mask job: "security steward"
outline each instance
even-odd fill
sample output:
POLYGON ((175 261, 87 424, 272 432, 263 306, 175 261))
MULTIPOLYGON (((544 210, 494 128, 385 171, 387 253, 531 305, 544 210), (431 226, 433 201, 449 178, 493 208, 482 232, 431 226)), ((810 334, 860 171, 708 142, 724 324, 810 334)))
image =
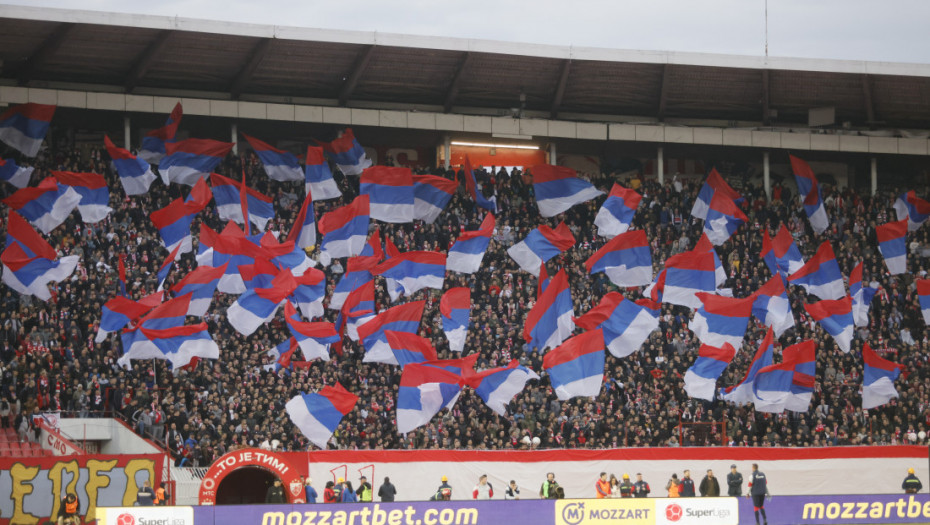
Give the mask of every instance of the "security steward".
POLYGON ((902 484, 902 488, 906 494, 915 494, 919 492, 922 488, 922 484, 916 476, 913 468, 908 468, 908 476, 904 480, 902 484))
POLYGON ((632 498, 635 489, 633 484, 631 483, 629 474, 624 473, 622 477, 622 481, 619 485, 619 489, 621 498, 632 498))
POLYGON ((80 503, 77 497, 74 493, 69 493, 61 503, 58 515, 57 522, 58 525, 64 525, 68 524, 73 525, 79 525, 81 522, 79 514, 80 503))

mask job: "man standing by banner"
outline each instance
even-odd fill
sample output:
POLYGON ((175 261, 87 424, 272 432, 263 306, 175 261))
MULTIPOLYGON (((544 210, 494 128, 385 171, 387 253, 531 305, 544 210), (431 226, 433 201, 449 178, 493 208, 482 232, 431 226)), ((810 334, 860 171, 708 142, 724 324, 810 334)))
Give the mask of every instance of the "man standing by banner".
POLYGON ((728 496, 735 497, 739 497, 742 493, 743 475, 737 471, 737 466, 734 464, 731 465, 731 471, 727 474, 728 496))

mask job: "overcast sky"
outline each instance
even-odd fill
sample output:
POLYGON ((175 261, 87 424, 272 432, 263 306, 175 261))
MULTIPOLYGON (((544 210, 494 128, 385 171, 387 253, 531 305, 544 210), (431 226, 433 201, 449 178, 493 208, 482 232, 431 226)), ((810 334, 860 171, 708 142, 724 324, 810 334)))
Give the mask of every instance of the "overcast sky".
MULTIPOLYGON (((144 0, 3 0, 13 4, 149 14, 331 29, 342 29, 625 49, 684 51, 752 55, 764 55, 765 13, 764 0, 590 0, 471 0, 451 2, 434 0, 144 0)), ((769 54, 773 56, 930 63, 930 0, 769 0, 768 13, 769 54)))

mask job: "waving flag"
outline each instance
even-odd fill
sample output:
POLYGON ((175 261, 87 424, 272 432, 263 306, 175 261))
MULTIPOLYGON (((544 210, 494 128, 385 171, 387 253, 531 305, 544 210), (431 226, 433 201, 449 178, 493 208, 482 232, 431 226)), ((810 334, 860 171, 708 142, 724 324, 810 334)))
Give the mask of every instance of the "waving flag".
POLYGON ((296 247, 303 248, 313 248, 316 244, 317 238, 312 193, 308 192, 298 215, 286 241, 294 242, 296 247))
POLYGON ((289 301, 285 301, 285 306, 284 310, 285 320, 292 335, 296 340, 301 349, 304 359, 308 361, 318 359, 326 361, 330 359, 329 350, 331 345, 339 342, 340 338, 334 325, 328 322, 307 322, 301 321, 295 308, 289 301))
POLYGON ((879 250, 883 257, 890 274, 895 275, 905 273, 907 269, 907 263, 906 258, 907 254, 906 237, 908 229, 907 219, 898 221, 886 223, 878 226, 875 229, 879 245, 879 250))
POLYGON ((786 279, 803 267, 805 263, 799 250, 796 245, 792 235, 782 223, 774 239, 769 237, 767 229, 763 229, 762 257, 773 276, 780 273, 786 279))
POLYGON ((408 223, 414 220, 415 197, 412 172, 409 168, 399 167, 373 166, 365 170, 360 176, 360 195, 368 195, 370 206, 370 215, 372 219, 393 223, 408 223))
POLYGON ((414 193, 415 200, 414 207, 414 218, 431 224, 437 219, 456 192, 458 185, 456 181, 433 175, 413 175, 414 193))
POLYGON ((423 312, 425 301, 416 301, 410 303, 402 304, 383 311, 370 320, 358 327, 358 335, 366 351, 363 362, 380 362, 390 364, 397 364, 392 351, 384 333, 385 329, 399 332, 416 333, 419 328, 423 312))
POLYGON ((789 156, 803 205, 812 227, 817 234, 823 233, 829 225, 829 221, 823 201, 818 183, 814 174, 808 163, 801 159, 793 156, 789 156))
MULTIPOLYGON (((400 286, 404 295, 409 297, 423 288, 442 289, 445 276, 446 255, 441 253, 429 251, 411 251, 392 257, 381 263, 372 270, 373 274, 392 279, 400 286)), ((393 296, 391 300, 396 300, 393 296)))
POLYGON ((598 228, 598 235, 609 238, 624 233, 629 229, 636 211, 642 198, 640 194, 633 190, 626 188, 615 182, 611 191, 596 215, 594 223, 598 228))
POLYGON ((170 251, 180 246, 180 254, 191 252, 192 246, 191 225, 195 215, 204 209, 212 198, 212 194, 205 180, 201 179, 193 188, 187 200, 176 199, 163 208, 150 213, 150 219, 159 231, 163 246, 170 251))
POLYGON ((796 183, 798 188, 800 200, 804 201, 808 194, 818 186, 815 174, 807 162, 790 154, 789 157, 796 183))
POLYGON ((776 337, 780 337, 785 331, 795 325, 794 319, 784 283, 781 276, 775 275, 768 281, 754 294, 755 298, 752 308, 752 313, 761 323, 772 328, 775 332, 776 337))
POLYGON ((181 103, 179 101, 174 107, 167 120, 165 126, 151 131, 143 137, 142 144, 139 154, 140 158, 149 163, 158 163, 166 155, 166 142, 174 141, 179 125, 183 116, 183 111, 181 103))
POLYGON ((143 318, 135 329, 123 332, 122 337, 123 354, 117 361, 120 366, 129 367, 132 360, 147 359, 155 359, 170 360, 174 369, 187 365, 193 357, 218 359, 219 348, 209 335, 206 323, 184 326, 184 317, 188 309, 191 297, 185 295, 170 300, 156 307, 143 318))
POLYGON ((765 336, 755 354, 745 375, 740 383, 721 390, 720 397, 726 401, 735 403, 738 405, 745 405, 753 402, 754 398, 753 389, 753 385, 758 372, 764 368, 773 364, 773 346, 774 334, 773 330, 770 326, 765 336))
POLYGON ((215 232, 204 223, 201 223, 197 261, 199 266, 208 266, 217 267, 227 265, 226 270, 217 287, 220 292, 231 294, 241 294, 247 290, 239 270, 240 266, 254 264, 256 255, 266 255, 246 238, 243 232, 233 222, 229 222, 222 233, 215 232))
POLYGON ((358 402, 359 398, 345 389, 337 382, 334 386, 324 386, 319 393, 305 394, 301 393, 290 400, 285 404, 285 409, 291 420, 310 441, 322 450, 327 449, 327 443, 332 436, 344 417, 352 411, 358 402))
POLYGON ((325 158, 322 147, 308 146, 305 161, 305 190, 308 195, 312 193, 314 200, 327 200, 341 197, 342 193, 339 189, 334 179, 328 163, 325 158))
POLYGON ((344 175, 360 175, 364 170, 372 165, 372 161, 368 157, 362 146, 357 141, 351 128, 346 128, 340 137, 328 143, 320 143, 324 150, 331 154, 337 166, 344 175))
POLYGON ((58 180, 59 184, 71 188, 81 196, 77 207, 84 223, 95 223, 105 218, 113 210, 108 206, 109 200, 109 190, 102 175, 94 173, 80 173, 57 171, 51 171, 52 175, 58 180))
POLYGON ((297 285, 290 297, 291 301, 296 303, 303 314, 306 318, 311 319, 323 316, 324 312, 323 302, 326 292, 325 274, 322 271, 312 268, 306 270, 303 274, 295 277, 295 281, 297 285))
POLYGON ((269 178, 282 182, 291 181, 298 181, 303 179, 303 175, 297 157, 286 151, 275 148, 268 144, 256 138, 250 136, 242 133, 261 161, 265 171, 269 178))
POLYGON ((753 404, 756 412, 775 413, 782 413, 785 409, 786 402, 791 393, 794 377, 794 362, 783 362, 764 367, 758 371, 753 383, 753 404))
POLYGON ((125 297, 128 297, 127 288, 126 268, 125 263, 125 254, 120 252, 118 259, 118 278, 120 290, 120 294, 125 297))
POLYGON ((605 367, 604 344, 604 337, 599 329, 575 336, 569 339, 564 343, 546 354, 543 359, 543 366, 549 377, 551 385, 559 400, 565 401, 574 397, 595 397, 599 394, 603 382, 605 367))
POLYGON ((573 306, 567 276, 563 268, 551 281, 528 314, 526 320, 523 334, 525 339, 532 347, 539 351, 558 346, 570 336, 574 328, 573 315, 573 306))
POLYGON ((702 233, 698 241, 695 246, 691 251, 695 253, 709 253, 713 256, 715 276, 715 283, 717 287, 722 286, 727 279, 727 275, 720 259, 716 252, 714 247, 705 233, 702 233))
POLYGON ((806 414, 809 410, 815 383, 816 364, 815 343, 811 340, 807 340, 784 349, 782 353, 784 362, 790 362, 794 364, 794 370, 791 387, 785 402, 785 409, 806 414))
POLYGON ((536 165, 528 170, 532 173, 535 196, 541 217, 552 217, 566 211, 575 205, 595 198, 604 193, 596 188, 589 182, 578 178, 575 170, 567 167, 548 165, 536 165))
POLYGON ((281 272, 281 269, 266 258, 258 258, 251 264, 246 264, 238 266, 238 272, 246 290, 253 290, 259 288, 271 288, 273 279, 281 272))
POLYGON ((600 329, 604 337, 604 342, 609 351, 617 358, 622 358, 637 352, 652 332, 658 328, 659 320, 647 309, 624 297, 618 292, 610 292, 602 298, 599 304, 580 317, 574 319, 574 323, 579 327, 585 330, 593 330, 600 329))
POLYGON ((912 190, 900 195, 893 205, 899 220, 908 219, 908 231, 916 231, 930 216, 930 203, 923 199, 917 197, 916 192, 912 190))
POLYGON ((567 225, 562 221, 557 228, 553 229, 544 224, 533 230, 525 239, 509 248, 507 252, 523 270, 537 276, 541 265, 552 258, 574 246, 576 241, 567 225))
POLYGON ((396 332, 392 330, 385 330, 384 333, 388 343, 398 364, 403 368, 407 364, 438 360, 437 352, 428 339, 424 338, 412 333, 402 332, 396 332))
POLYGON ((920 306, 923 318, 925 320, 925 324, 930 325, 930 279, 917 279, 916 282, 920 306))
POLYGON ((485 370, 467 378, 468 383, 491 410, 501 416, 506 416, 506 408, 512 399, 524 389, 527 382, 532 379, 538 380, 539 376, 532 370, 520 365, 517 360, 512 360, 508 366, 485 370))
POLYGON ((200 139, 193 138, 166 144, 166 154, 159 163, 159 171, 166 185, 172 182, 192 186, 200 179, 208 176, 233 148, 234 144, 207 139, 200 139))
POLYGON ((838 300, 846 296, 846 290, 842 274, 829 241, 824 241, 818 249, 815 255, 797 271, 787 278, 790 283, 803 287, 809 294, 813 294, 822 299, 838 300))
POLYGON ((752 309, 755 296, 739 299, 701 292, 696 294, 702 305, 695 313, 689 327, 703 344, 721 348, 727 343, 734 348, 740 348, 747 328, 752 309))
POLYGON ((58 258, 54 248, 46 241, 17 213, 9 211, 6 248, 0 256, 3 267, 2 281, 16 291, 24 295, 34 295, 46 302, 52 297, 47 286, 52 281, 59 282, 71 275, 79 261, 79 256, 69 256, 58 258))
POLYGON ((396 420, 399 434, 405 434, 427 423, 443 408, 452 408, 457 400, 464 382, 463 378, 459 375, 440 368, 423 363, 412 363, 405 366, 402 373, 397 397, 396 420))
POLYGON ((440 368, 453 373, 465 379, 472 377, 476 373, 474 368, 479 356, 477 353, 464 357, 452 359, 437 360, 425 362, 424 365, 440 368))
POLYGON ((14 210, 45 234, 49 233, 65 221, 81 200, 81 196, 72 188, 58 183, 54 177, 47 177, 36 187, 27 187, 19 190, 1 201, 14 210))
POLYGON ((604 272, 613 283, 622 287, 644 286, 652 282, 652 254, 645 231, 641 230, 634 230, 616 236, 608 242, 585 262, 585 266, 590 274, 604 272))
POLYGON ((691 215, 700 219, 707 220, 707 215, 714 197, 718 192, 731 201, 735 201, 738 204, 743 201, 743 197, 731 187, 726 182, 716 169, 712 169, 702 187, 692 208, 691 215))
POLYGON ((332 292, 328 306, 331 309, 340 310, 349 293, 353 290, 374 279, 371 270, 377 265, 378 261, 376 257, 367 257, 359 256, 349 258, 346 265, 345 272, 342 276, 332 292))
POLYGON ((18 188, 22 188, 27 187, 34 169, 33 167, 19 167, 16 163, 14 159, 4 159, 0 158, 0 179, 4 180, 18 188))
POLYGON ((462 171, 465 182, 466 190, 471 196, 476 205, 492 213, 497 213, 497 198, 493 196, 489 199, 484 196, 482 188, 478 187, 477 181, 468 155, 466 155, 463 173, 462 171))
POLYGON ((288 372, 293 368, 293 358, 296 351, 299 347, 295 338, 291 337, 273 349, 268 351, 266 355, 274 357, 275 362, 263 366, 263 370, 276 373, 283 369, 288 372))
POLYGON ((127 195, 138 195, 147 193, 152 182, 157 178, 152 171, 149 163, 133 155, 127 150, 116 146, 106 134, 104 138, 105 147, 120 178, 124 190, 127 195))
POLYGON ((905 379, 907 377, 906 366, 892 362, 881 357, 866 343, 864 342, 862 352, 864 367, 863 373, 862 400, 862 409, 866 410, 886 404, 893 398, 899 397, 898 393, 894 386, 894 381, 904 372, 905 379))
POLYGON ((340 334, 344 325, 346 329, 346 333, 351 340, 355 341, 359 340, 358 327, 373 319, 377 313, 375 301, 375 291, 374 280, 369 280, 353 290, 348 294, 337 318, 337 330, 340 334))
POLYGON ((360 195, 348 205, 338 208, 323 215, 318 222, 319 233, 324 236, 319 250, 329 258, 352 257, 361 253, 367 239, 369 223, 369 199, 367 195, 360 195))
POLYGON ((271 286, 246 290, 227 310, 227 320, 237 331, 246 336, 250 335, 260 326, 270 321, 274 316, 278 308, 288 295, 292 293, 297 286, 296 280, 289 270, 285 269, 279 273, 272 279, 271 286))
POLYGON ((200 266, 189 273, 179 282, 172 286, 171 291, 177 296, 192 294, 187 316, 203 317, 208 310, 213 299, 219 280, 226 271, 228 263, 216 268, 208 266, 200 266))
POLYGON ((144 315, 151 310, 153 306, 139 302, 120 296, 116 296, 105 303, 102 309, 99 328, 95 338, 95 343, 102 343, 110 333, 118 331, 144 315))
POLYGON ((702 344, 699 349, 698 356, 694 363, 686 372, 684 376, 684 388, 689 397, 710 401, 714 401, 716 381, 722 373, 734 358, 736 351, 729 343, 724 343, 722 347, 716 347, 706 344, 702 344))
POLYGON ((863 287, 862 278, 862 262, 859 262, 850 274, 849 279, 849 288, 852 301, 852 309, 855 326, 869 326, 868 315, 871 302, 875 295, 877 290, 869 286, 863 287))
POLYGON ((470 323, 471 293, 470 289, 466 287, 451 288, 444 293, 440 301, 440 313, 444 332, 449 342, 450 349, 455 352, 463 351, 470 323))
POLYGON ((11 107, 0 116, 0 140, 29 157, 35 157, 38 153, 42 143, 50 127, 50 123, 56 110, 56 106, 33 103, 27 103, 11 107))
MULTIPOLYGON (((243 211, 241 200, 241 182, 213 173, 210 177, 214 197, 216 201, 217 212, 222 220, 227 221, 231 220, 244 225, 243 211)), ((274 218, 274 208, 272 199, 246 186, 246 197, 250 222, 256 225, 260 231, 264 231, 267 222, 274 218)))
POLYGON ((180 246, 176 246, 168 255, 157 273, 157 280, 158 282, 157 291, 162 291, 165 282, 172 269, 175 262, 179 257, 179 252, 180 246))
POLYGON ((748 220, 746 216, 732 199, 722 192, 715 192, 712 198, 704 220, 704 232, 712 243, 719 246, 726 242, 739 227, 748 220))
POLYGON ((467 274, 472 274, 478 271, 488 247, 495 228, 496 220, 492 213, 487 213, 484 218, 478 230, 466 231, 460 235, 448 253, 446 270, 467 274))
POLYGON ((849 353, 854 329, 851 305, 851 299, 847 296, 839 300, 824 300, 811 304, 804 304, 805 309, 821 326, 824 330, 832 336, 834 340, 844 353, 849 353))
POLYGON ((701 303, 696 294, 700 292, 714 293, 717 286, 717 273, 715 264, 716 254, 712 252, 700 252, 693 250, 667 258, 665 265, 665 278, 662 301, 666 303, 676 304, 694 309, 699 308, 701 303))

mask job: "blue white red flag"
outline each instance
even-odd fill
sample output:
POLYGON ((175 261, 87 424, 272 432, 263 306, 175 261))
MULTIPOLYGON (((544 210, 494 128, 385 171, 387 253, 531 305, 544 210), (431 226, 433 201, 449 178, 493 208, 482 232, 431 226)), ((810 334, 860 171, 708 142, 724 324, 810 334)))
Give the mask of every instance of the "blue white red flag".
POLYGON ((398 364, 403 368, 406 364, 419 363, 438 360, 437 352, 428 339, 417 335, 413 333, 403 332, 398 332, 391 330, 385 330, 384 333, 388 343, 398 364))
POLYGON ((148 163, 155 164, 159 163, 166 154, 166 143, 174 141, 180 123, 183 116, 183 111, 181 103, 177 102, 167 119, 165 126, 151 131, 143 137, 141 148, 139 152, 139 157, 148 163))
POLYGON ((220 292, 230 294, 241 294, 247 290, 242 276, 239 271, 239 267, 254 264, 256 260, 256 255, 267 255, 255 246, 235 223, 228 222, 222 233, 217 233, 202 222, 198 250, 197 261, 199 266, 206 266, 217 267, 226 265, 226 270, 217 287, 220 292))
POLYGON ((559 400, 565 401, 574 397, 596 397, 600 392, 603 383, 605 367, 604 337, 599 329, 582 333, 567 340, 561 345, 547 353, 543 359, 543 367, 549 376, 550 382, 559 400))
POLYGON ((318 201, 332 199, 341 197, 342 193, 338 187, 334 179, 327 160, 324 155, 323 148, 316 146, 308 146, 305 161, 305 190, 307 194, 312 194, 314 199, 318 201))
POLYGON ((908 231, 916 231, 930 216, 930 203, 925 200, 918 197, 915 191, 911 190, 903 194, 895 201, 894 206, 898 220, 908 219, 908 231))
POLYGON ((852 307, 854 322, 854 326, 869 326, 868 315, 871 302, 878 290, 869 286, 863 286, 862 278, 863 270, 863 265, 860 261, 849 275, 849 291, 852 302, 852 307))
POLYGON ((334 386, 326 385, 317 393, 305 394, 301 393, 287 402, 285 408, 291 420, 310 441, 322 450, 327 449, 327 443, 345 416, 353 410, 359 398, 345 389, 337 382, 334 386))
POLYGON ((195 215, 204 209, 212 198, 212 194, 205 180, 201 179, 194 187, 186 201, 179 198, 174 200, 166 206, 151 213, 150 218, 160 234, 163 246, 169 251, 173 251, 176 247, 180 246, 180 255, 192 251, 191 225, 195 215))
POLYGON ((731 187, 727 183, 715 168, 712 168, 695 201, 692 208, 691 215, 703 220, 707 220, 707 214, 711 206, 715 194, 719 193, 738 204, 743 201, 743 197, 731 187))
POLYGON ((773 350, 774 332, 770 326, 763 340, 755 353, 752 361, 746 373, 741 382, 735 385, 720 390, 720 397, 726 401, 735 403, 738 405, 745 405, 753 402, 754 398, 753 390, 753 386, 756 376, 760 370, 773 364, 774 354, 773 350))
POLYGON ((282 182, 291 181, 298 181, 303 179, 303 174, 296 156, 289 152, 275 148, 268 144, 256 138, 250 136, 243 133, 243 135, 249 143, 261 161, 265 171, 269 178, 282 182))
POLYGON ((414 220, 415 198, 412 172, 409 168, 399 167, 374 166, 367 169, 361 174, 359 194, 369 196, 370 218, 391 223, 408 223, 414 220))
POLYGON ((102 310, 99 328, 95 338, 95 343, 102 343, 110 333, 116 332, 138 319, 150 311, 153 307, 152 305, 134 301, 125 297, 120 296, 116 296, 105 303, 102 310))
POLYGON ((398 391, 397 402, 397 427, 399 434, 403 435, 429 422, 441 409, 453 407, 459 395, 464 384, 464 380, 460 375, 441 368, 422 363, 411 363, 404 367, 398 391))
POLYGON ((347 336, 354 341, 359 340, 358 327, 373 319, 377 313, 375 301, 375 291, 374 280, 369 280, 353 290, 348 294, 337 318, 337 332, 341 334, 344 326, 347 336))
POLYGON ((157 283, 158 281, 157 291, 162 291, 165 282, 173 267, 176 260, 180 257, 179 252, 180 246, 176 246, 168 255, 157 273, 157 283))
POLYGON ((906 239, 908 228, 907 220, 898 220, 900 221, 886 223, 878 226, 875 229, 879 245, 879 250, 883 257, 890 274, 895 275, 905 273, 907 269, 907 252, 906 239))
POLYGON ((629 229, 636 211, 643 196, 635 191, 624 187, 616 182, 595 217, 594 225, 598 227, 598 235, 609 238, 624 233, 629 229))
POLYGON ((125 192, 129 196, 147 193, 152 182, 157 178, 148 162, 131 154, 128 150, 117 147, 106 134, 103 140, 114 167, 118 174, 125 192))
POLYGON ((159 163, 159 171, 164 183, 168 186, 171 182, 192 186, 196 184, 197 180, 208 176, 233 148, 234 144, 207 139, 200 139, 193 138, 166 144, 166 154, 159 163))
POLYGON ((317 235, 312 193, 308 192, 286 241, 294 242, 295 246, 302 248, 311 248, 316 245, 317 235))
POLYGON ((830 242, 825 240, 818 249, 815 255, 797 271, 788 277, 788 281, 792 284, 798 285, 805 289, 808 294, 812 294, 822 299, 836 300, 846 296, 846 289, 843 277, 830 242))
POLYGON ((714 400, 716 389, 716 383, 719 377, 734 358, 736 351, 729 343, 724 343, 722 347, 716 347, 706 344, 701 345, 698 352, 698 356, 691 367, 687 370, 684 376, 684 390, 690 397, 710 401, 714 400))
POLYGON ((574 246, 576 241, 571 231, 565 223, 561 222, 558 227, 554 229, 544 224, 531 231, 526 238, 510 247, 507 252, 521 268, 534 276, 538 276, 540 266, 550 259, 574 246))
POLYGON ((424 363, 429 366, 437 367, 456 374, 466 379, 475 375, 475 365, 479 356, 476 352, 467 356, 453 359, 435 360, 424 363))
POLYGON ((328 265, 328 261, 333 258, 352 257, 359 255, 366 243, 370 219, 369 212, 369 199, 367 195, 360 195, 349 204, 322 215, 318 223, 319 233, 324 236, 320 248, 321 254, 326 254, 323 259, 324 265, 328 265))
POLYGON ((425 301, 422 300, 403 304, 385 310, 358 327, 358 337, 366 351, 363 362, 378 362, 390 364, 397 364, 396 360, 384 334, 385 329, 397 332, 417 333, 422 317, 425 301))
MULTIPOLYGON (((410 251, 387 259, 372 269, 372 274, 391 279, 398 285, 403 295, 409 297, 421 289, 428 288, 442 290, 444 281, 447 256, 442 253, 430 251, 410 251)), ((397 299, 392 293, 392 301, 397 299)))
POLYGON ((303 274, 294 277, 297 285, 290 296, 290 300, 297 305, 301 312, 306 318, 311 319, 323 316, 324 312, 323 301, 325 297, 326 289, 326 285, 325 274, 321 271, 314 268, 310 268, 305 270, 303 274))
MULTIPOLYGON (((241 190, 242 186, 240 182, 215 173, 210 175, 213 194, 220 219, 227 221, 231 220, 241 224, 245 224, 243 214, 241 190)), ((275 217, 273 199, 251 188, 246 187, 246 196, 249 221, 257 226, 260 231, 264 231, 267 222, 275 217)))
POLYGON ((492 213, 497 213, 497 202, 496 197, 486 198, 483 193, 483 189, 478 184, 469 158, 466 154, 463 176, 465 180, 466 190, 471 196, 476 205, 492 213))
POLYGON ((812 190, 817 189, 818 185, 815 174, 807 162, 790 154, 789 159, 791 163, 792 169, 799 192, 799 197, 802 203, 812 190))
POLYGON ((458 187, 457 181, 431 175, 414 175, 413 179, 415 200, 414 205, 414 218, 432 224, 443 211, 455 193, 458 187))
POLYGON ((49 233, 65 221, 81 200, 81 196, 72 188, 58 183, 54 177, 47 177, 36 187, 27 187, 17 191, 2 201, 45 234, 49 233))
POLYGON ((528 170, 532 175, 535 198, 542 217, 552 217, 568 210, 573 206, 595 198, 605 193, 596 188, 589 182, 579 178, 575 170, 567 167, 548 165, 535 165, 528 170))
POLYGON ((616 236, 608 242, 585 262, 585 266, 590 274, 604 272, 613 283, 621 287, 645 286, 651 283, 653 278, 652 269, 652 253, 647 236, 644 230, 633 230, 616 236))
POLYGON ((218 359, 220 350, 208 333, 206 322, 184 327, 184 319, 190 303, 190 295, 183 295, 165 302, 144 316, 135 328, 125 331, 122 335, 123 354, 117 361, 120 366, 129 367, 132 360, 147 359, 159 359, 171 361, 173 369, 185 366, 195 357, 218 359))
POLYGON ((0 178, 18 188, 22 188, 27 187, 34 169, 33 167, 21 167, 17 165, 14 159, 4 159, 0 158, 0 178))
POLYGON ((26 103, 11 107, 0 116, 0 140, 29 157, 34 157, 38 154, 42 143, 50 127, 50 123, 56 110, 56 106, 33 103, 26 103))
POLYGON ((177 296, 189 294, 192 296, 187 315, 197 317, 203 317, 209 308, 220 279, 226 271, 228 263, 219 267, 201 266, 188 273, 183 279, 172 286, 171 291, 177 296))
POLYGON ((533 348, 539 351, 549 348, 554 348, 571 336, 575 326, 573 320, 573 306, 566 272, 562 268, 545 289, 528 314, 526 320, 523 333, 525 341, 533 348))
POLYGON ((475 374, 467 378, 468 383, 491 410, 501 416, 506 416, 506 408, 513 398, 523 390, 527 382, 533 379, 538 381, 539 377, 534 371, 519 364, 518 360, 512 360, 508 366, 490 369, 475 374))
POLYGON ((905 379, 907 375, 905 366, 892 362, 881 357, 865 342, 863 346, 862 354, 864 366, 862 392, 862 409, 866 410, 880 406, 899 396, 893 382, 904 372, 905 379))
POLYGON ((752 314, 763 324, 770 327, 774 330, 776 337, 780 337, 785 331, 795 325, 794 319, 784 282, 781 276, 775 275, 756 292, 752 308, 752 314))
POLYGON ((785 279, 799 270, 805 263, 801 254, 795 243, 791 234, 782 223, 774 239, 769 237, 767 229, 763 229, 762 257, 772 275, 780 274, 785 279))
POLYGON ((337 310, 341 309, 349 293, 366 283, 373 280, 373 276, 371 270, 378 264, 378 258, 371 256, 358 256, 348 258, 344 273, 333 290, 328 304, 328 308, 337 310))
POLYGON ((612 355, 618 358, 622 358, 637 352, 652 332, 658 328, 659 322, 653 312, 631 300, 625 298, 618 292, 610 292, 603 297, 599 304, 580 317, 573 319, 576 325, 585 330, 591 330, 600 329, 603 333, 605 345, 612 355))
POLYGON ((755 295, 740 299, 701 292, 696 294, 702 305, 695 313, 689 327, 703 344, 721 348, 727 343, 734 348, 740 348, 745 334, 752 311, 755 295))
POLYGON ((486 213, 481 225, 478 230, 466 231, 459 235, 448 254, 446 270, 467 274, 472 274, 478 271, 488 247, 495 228, 496 220, 492 213, 486 213))
POLYGON ((719 246, 726 242, 739 227, 748 220, 746 216, 733 200, 723 192, 715 192, 712 198, 704 220, 704 232, 713 245, 719 246))
POLYGON ((715 252, 700 252, 695 250, 675 255, 666 260, 664 272, 665 276, 664 285, 661 290, 662 294, 662 302, 681 305, 694 309, 700 308, 701 303, 696 294, 700 292, 715 293, 717 285, 717 273, 715 261, 718 260, 715 252))
POLYGON ((59 258, 53 247, 40 235, 17 213, 10 211, 8 216, 6 248, 0 256, 3 267, 2 281, 20 294, 33 295, 46 302, 52 297, 47 287, 50 282, 59 282, 71 275, 79 261, 79 256, 73 255, 59 258))
POLYGON ((328 143, 320 143, 324 150, 331 154, 338 168, 346 175, 360 175, 364 170, 372 165, 372 161, 368 158, 364 149, 357 141, 351 128, 346 128, 340 137, 328 143))
POLYGON ((109 205, 109 190, 103 176, 95 173, 79 173, 59 171, 51 171, 52 175, 57 179, 59 184, 71 188, 81 196, 77 207, 84 223, 96 223, 105 218, 113 210, 109 205))
POLYGON ((784 413, 786 402, 791 393, 792 386, 794 379, 794 362, 784 362, 770 365, 757 371, 753 384, 753 402, 755 411, 769 413, 784 413))
POLYGON ((834 340, 844 353, 848 353, 851 347, 851 343, 854 333, 851 299, 847 295, 841 300, 823 300, 810 304, 804 304, 804 308, 813 319, 818 322, 823 329, 832 336, 834 340))
POLYGON ((120 294, 125 297, 128 297, 127 288, 127 282, 125 260, 125 254, 120 252, 118 259, 118 278, 120 290, 120 294))
POLYGON ((471 290, 466 287, 449 288, 442 296, 440 303, 440 312, 444 334, 449 342, 450 350, 456 352, 463 352, 470 324, 471 290))
POLYGON ((804 208, 812 228, 818 234, 823 233, 829 225, 829 221, 821 194, 821 190, 812 169, 807 162, 799 158, 789 155, 792 168, 804 208))
POLYGON ((919 302, 923 318, 925 320, 925 324, 930 325, 930 279, 916 279, 919 302))
POLYGON ((285 319, 292 336, 296 339, 306 361, 317 359, 326 361, 330 359, 329 349, 332 344, 340 342, 340 338, 333 323, 325 322, 307 322, 300 320, 297 311, 289 301, 285 301, 285 319))
POLYGON ((785 348, 782 353, 783 362, 790 362, 794 364, 794 372, 791 386, 785 402, 785 409, 806 414, 809 410, 815 383, 816 366, 815 343, 811 340, 807 340, 785 348))

